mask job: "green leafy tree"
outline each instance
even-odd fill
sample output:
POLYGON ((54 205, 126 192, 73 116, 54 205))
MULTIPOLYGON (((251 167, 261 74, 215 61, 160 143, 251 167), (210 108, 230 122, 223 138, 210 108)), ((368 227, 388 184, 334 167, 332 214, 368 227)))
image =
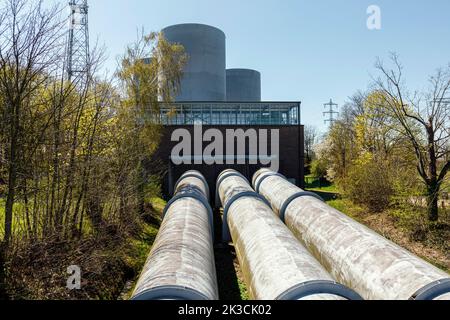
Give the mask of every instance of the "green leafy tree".
MULTIPOLYGON (((137 200, 140 214, 144 214, 145 186, 149 178, 145 170, 145 162, 154 152, 159 144, 161 129, 159 121, 161 103, 170 103, 178 91, 180 82, 187 59, 184 49, 181 45, 169 43, 162 34, 152 33, 148 35, 142 34, 138 41, 129 47, 121 62, 121 66, 118 72, 118 76, 122 83, 123 97, 118 114, 118 122, 121 129, 121 145, 117 146, 120 172, 127 172, 132 169, 132 184, 136 189, 138 196, 137 200)), ((119 174, 119 183, 126 185, 128 177, 119 174)), ((120 207, 124 209, 125 189, 120 196, 122 205, 120 207)))
POLYGON ((391 58, 393 67, 385 67, 382 62, 377 62, 377 68, 381 74, 375 84, 378 91, 384 94, 381 102, 377 106, 388 116, 398 123, 400 133, 408 142, 416 157, 416 164, 417 170, 426 188, 427 203, 429 220, 433 222, 439 220, 439 213, 438 202, 440 191, 450 169, 450 163, 449 158, 450 150, 448 146, 450 138, 450 105, 446 99, 450 92, 450 65, 446 68, 439 69, 429 80, 429 89, 424 92, 416 92, 410 96, 404 84, 403 73, 403 68, 395 54, 391 58))

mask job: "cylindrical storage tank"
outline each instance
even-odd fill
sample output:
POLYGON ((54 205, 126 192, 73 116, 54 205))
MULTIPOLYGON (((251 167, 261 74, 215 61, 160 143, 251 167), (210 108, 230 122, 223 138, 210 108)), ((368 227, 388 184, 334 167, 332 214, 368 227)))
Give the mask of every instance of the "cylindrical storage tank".
POLYGON ((448 299, 450 291, 450 275, 423 260, 340 212, 327 205, 316 195, 302 190, 286 180, 280 175, 263 168, 255 174, 253 181, 256 191, 270 202, 273 209, 287 226, 305 246, 321 263, 337 281, 355 290, 364 298, 368 300, 421 300, 448 299))
POLYGON ((228 242, 227 236, 229 233, 233 241, 242 271, 251 299, 258 300, 326 300, 361 299, 354 291, 336 283, 320 264, 300 243, 281 221, 277 218, 263 198, 254 192, 246 178, 236 171, 228 170, 220 175, 217 183, 218 193, 224 207, 224 240, 228 242))
POLYGON ((132 297, 133 300, 218 300, 218 291, 213 246, 213 212, 208 203, 208 187, 203 176, 194 170, 183 175, 178 182, 175 189, 175 197, 168 203, 164 212, 164 218, 163 222, 148 259, 139 279, 132 297))
POLYGON ((200 24, 178 24, 166 28, 161 31, 169 42, 180 44, 184 47, 188 60, 181 83, 179 95, 174 99, 178 102, 191 101, 226 101, 226 38, 224 33, 220 30, 211 26, 200 24))
POLYGON ((258 71, 249 69, 228 69, 226 72, 227 101, 232 102, 261 102, 261 75, 258 71))

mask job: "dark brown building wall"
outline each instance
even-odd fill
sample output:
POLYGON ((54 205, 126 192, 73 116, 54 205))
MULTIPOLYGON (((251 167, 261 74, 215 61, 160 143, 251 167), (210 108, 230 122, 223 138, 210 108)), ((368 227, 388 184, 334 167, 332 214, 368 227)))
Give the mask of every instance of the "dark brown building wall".
MULTIPOLYGON (((209 183, 211 194, 211 198, 214 202, 215 188, 216 180, 220 173, 226 169, 234 169, 240 172, 247 177, 250 181, 255 172, 263 167, 268 167, 260 164, 256 165, 250 164, 246 161, 247 165, 208 165, 204 164, 200 165, 190 165, 184 164, 175 166, 170 159, 172 149, 180 142, 176 141, 171 141, 172 133, 178 129, 185 129, 189 131, 194 141, 194 126, 164 126, 161 142, 159 149, 155 155, 157 162, 162 168, 152 168, 163 172, 163 179, 162 183, 164 196, 168 198, 172 195, 173 189, 175 183, 183 173, 189 170, 198 170, 203 174, 209 183)), ((300 188, 304 186, 304 126, 237 126, 227 125, 225 126, 203 126, 203 133, 210 129, 217 129, 221 131, 225 141, 227 129, 237 130, 241 129, 245 131, 249 129, 254 129, 258 132, 265 129, 268 130, 268 139, 269 141, 268 152, 270 156, 272 154, 270 144, 270 130, 279 130, 280 140, 280 167, 279 172, 296 183, 300 188)), ((203 142, 203 150, 211 143, 209 142, 203 142)), ((224 140, 224 152, 226 151, 225 142, 224 140)), ((194 148, 192 144, 192 153, 194 148)))

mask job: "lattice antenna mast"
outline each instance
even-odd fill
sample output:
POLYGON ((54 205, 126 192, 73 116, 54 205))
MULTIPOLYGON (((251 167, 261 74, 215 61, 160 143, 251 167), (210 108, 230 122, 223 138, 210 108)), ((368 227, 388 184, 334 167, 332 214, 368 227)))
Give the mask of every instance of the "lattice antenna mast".
POLYGON ((71 81, 82 84, 86 84, 90 76, 89 47, 88 9, 88 4, 87 0, 70 0, 69 3, 70 10, 69 25, 68 44, 67 49, 67 76, 69 81, 71 81))
POLYGON ((324 108, 328 110, 327 111, 323 113, 326 118, 325 120, 325 124, 328 123, 331 125, 336 121, 339 114, 339 112, 335 110, 339 109, 338 108, 338 104, 334 103, 331 98, 330 101, 331 102, 324 104, 324 108))

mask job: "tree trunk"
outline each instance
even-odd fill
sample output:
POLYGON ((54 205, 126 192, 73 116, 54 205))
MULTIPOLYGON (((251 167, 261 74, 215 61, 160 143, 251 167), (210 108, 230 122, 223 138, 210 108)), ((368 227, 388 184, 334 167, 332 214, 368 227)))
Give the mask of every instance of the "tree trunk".
POLYGON ((138 178, 137 185, 138 210, 138 212, 139 216, 143 216, 145 213, 145 183, 146 179, 145 175, 146 175, 143 163, 141 160, 137 171, 138 178))
POLYGON ((26 221, 27 233, 30 238, 32 237, 32 229, 30 217, 29 200, 28 195, 27 178, 25 177, 23 181, 23 196, 25 208, 25 215, 26 221))
POLYGON ((427 188, 428 186, 427 195, 427 203, 428 217, 430 222, 434 222, 438 221, 439 217, 438 199, 439 197, 440 186, 438 182, 436 149, 435 146, 435 133, 432 125, 427 126, 428 144, 429 170, 430 179, 427 182, 427 188))
POLYGON ((5 230, 4 239, 5 251, 8 246, 11 239, 12 233, 13 205, 14 206, 16 186, 17 180, 17 161, 18 127, 18 108, 14 108, 13 123, 11 123, 11 134, 9 150, 9 172, 7 194, 7 198, 5 208, 5 230))
POLYGON ((5 231, 4 238, 5 246, 7 247, 11 239, 12 233, 12 228, 13 210, 15 195, 15 188, 17 177, 16 164, 11 162, 9 170, 9 176, 7 192, 7 198, 5 206, 5 231))
POLYGON ((93 229, 97 234, 101 229, 102 224, 103 226, 103 219, 102 215, 103 207, 96 192, 94 190, 94 194, 88 194, 87 198, 86 199, 87 204, 86 205, 86 213, 88 216, 92 224, 93 229))
POLYGON ((68 166, 65 182, 65 187, 63 193, 61 205, 58 211, 58 229, 57 230, 58 234, 62 234, 64 231, 64 219, 69 212, 72 200, 72 191, 73 193, 76 159, 76 152, 78 145, 78 134, 81 117, 84 109, 83 101, 79 105, 79 110, 77 115, 75 121, 73 129, 73 135, 70 152, 69 167, 68 166))
POLYGON ((99 193, 99 184, 96 180, 99 175, 95 167, 91 181, 91 185, 87 184, 87 187, 85 195, 85 199, 86 205, 85 205, 87 217, 88 217, 92 224, 92 226, 95 232, 99 232, 103 224, 103 204, 101 200, 101 197, 99 193))
POLYGON ((437 222, 439 219, 438 197, 439 191, 437 187, 438 186, 430 186, 428 187, 427 198, 427 204, 428 218, 430 222, 437 222))
POLYGON ((7 297, 6 286, 6 272, 5 268, 6 252, 6 245, 4 242, 0 242, 0 300, 5 300, 9 297, 7 297))

